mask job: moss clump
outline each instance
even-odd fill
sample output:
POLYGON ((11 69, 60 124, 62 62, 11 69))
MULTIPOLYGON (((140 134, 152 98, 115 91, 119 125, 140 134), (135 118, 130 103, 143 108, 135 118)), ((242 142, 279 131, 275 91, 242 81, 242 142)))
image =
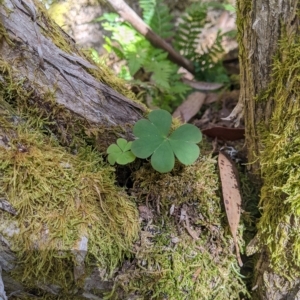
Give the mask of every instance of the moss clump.
POLYGON ((81 147, 76 155, 69 154, 58 143, 54 138, 46 137, 37 130, 30 127, 30 122, 18 117, 7 110, 6 104, 0 106, 1 137, 5 135, 6 147, 0 146, 0 193, 19 211, 17 216, 11 217, 11 221, 16 221, 20 231, 14 235, 14 249, 18 255, 19 271, 26 287, 34 286, 38 283, 53 283, 70 292, 70 288, 75 281, 69 265, 75 265, 74 257, 69 250, 75 247, 82 237, 88 238, 87 261, 93 260, 93 264, 105 270, 107 278, 114 269, 125 257, 130 255, 132 243, 137 237, 139 229, 135 204, 129 198, 122 190, 114 185, 114 169, 104 164, 100 155, 89 147, 81 147))
POLYGON ((115 294, 109 296, 115 299, 127 299, 128 295, 137 297, 137 299, 236 299, 248 295, 245 285, 241 277, 234 252, 233 242, 228 229, 224 231, 224 214, 221 209, 220 200, 218 193, 219 181, 215 171, 216 161, 208 156, 204 156, 193 165, 188 167, 184 167, 177 165, 171 173, 161 174, 155 172, 148 163, 135 172, 132 193, 137 196, 141 208, 147 206, 154 216, 143 220, 140 241, 135 246, 135 261, 131 264, 126 264, 117 279, 115 294))
POLYGON ((271 265, 279 275, 289 278, 300 277, 300 233, 299 229, 300 219, 300 173, 299 169, 300 159, 299 153, 300 141, 299 134, 300 112, 300 91, 299 78, 300 66, 299 62, 300 48, 299 27, 287 30, 282 26, 282 37, 279 43, 277 53, 273 61, 272 80, 267 90, 261 98, 270 100, 274 102, 273 116, 268 127, 262 126, 261 135, 262 144, 264 147, 260 157, 262 174, 264 182, 261 192, 260 206, 262 210, 262 216, 258 226, 261 245, 266 245, 269 251, 271 265))

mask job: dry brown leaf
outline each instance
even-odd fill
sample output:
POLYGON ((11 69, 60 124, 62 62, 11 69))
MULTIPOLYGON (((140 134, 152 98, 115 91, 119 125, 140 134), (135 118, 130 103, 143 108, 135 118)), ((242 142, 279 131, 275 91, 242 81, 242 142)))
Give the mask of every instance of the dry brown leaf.
POLYGON ((218 94, 214 93, 208 93, 206 98, 205 100, 205 104, 207 105, 218 101, 220 96, 218 94))
POLYGON ((218 159, 218 164, 220 172, 221 181, 223 198, 226 212, 230 228, 233 238, 236 250, 236 255, 239 264, 241 268, 243 265, 240 255, 237 239, 238 227, 240 219, 241 209, 241 196, 239 188, 237 172, 233 163, 224 153, 220 152, 218 159))
POLYGON ((199 92, 195 92, 190 94, 184 102, 177 108, 173 114, 174 119, 175 118, 179 118, 183 123, 187 122, 194 116, 198 113, 204 102, 206 97, 206 94, 199 92))
POLYGON ((194 273, 192 276, 192 280, 195 282, 200 274, 201 270, 202 270, 200 266, 194 273))
POLYGON ((215 127, 204 129, 203 128, 202 133, 208 136, 213 138, 217 138, 221 140, 229 141, 233 141, 245 138, 244 136, 245 132, 245 129, 241 128, 230 128, 218 126, 215 126, 215 127))

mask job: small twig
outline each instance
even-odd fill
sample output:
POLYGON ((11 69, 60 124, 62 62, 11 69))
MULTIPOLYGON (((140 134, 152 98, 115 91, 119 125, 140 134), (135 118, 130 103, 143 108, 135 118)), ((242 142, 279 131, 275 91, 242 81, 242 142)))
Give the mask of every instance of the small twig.
POLYGON ((233 121, 234 123, 234 127, 238 127, 242 118, 244 114, 244 105, 240 98, 237 104, 228 117, 224 118, 220 118, 223 120, 228 121, 233 121))
POLYGON ((194 240, 199 240, 199 234, 197 232, 190 228, 190 225, 188 215, 187 218, 185 220, 184 226, 187 231, 189 234, 193 239, 194 240))
POLYGON ((172 46, 155 33, 153 31, 123 0, 106 0, 114 9, 124 20, 128 22, 140 33, 148 39, 153 46, 160 48, 164 50, 168 53, 168 58, 175 63, 183 67, 190 72, 194 74, 195 70, 193 64, 188 60, 175 51, 172 46))
POLYGON ((192 281, 194 281, 195 282, 199 276, 202 269, 201 268, 200 266, 198 269, 197 267, 197 269, 192 276, 192 281))
POLYGON ((17 211, 16 210, 6 199, 2 198, 0 198, 0 209, 9 213, 13 215, 17 215, 17 211))

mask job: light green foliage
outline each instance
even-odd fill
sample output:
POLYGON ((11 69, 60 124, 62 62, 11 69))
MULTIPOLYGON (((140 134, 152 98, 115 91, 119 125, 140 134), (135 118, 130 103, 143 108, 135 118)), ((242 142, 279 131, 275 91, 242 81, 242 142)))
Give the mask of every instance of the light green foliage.
MULTIPOLYGON (((153 47, 147 39, 139 33, 127 23, 120 22, 117 14, 109 13, 111 14, 105 14, 97 20, 102 22, 103 28, 112 33, 111 39, 106 37, 106 43, 105 47, 108 52, 114 51, 119 58, 127 60, 128 72, 124 67, 118 75, 127 80, 131 79, 134 84, 143 85, 151 96, 154 104, 164 109, 171 111, 176 105, 180 104, 185 97, 187 93, 191 88, 180 81, 180 75, 178 75, 178 66, 167 59, 167 53, 160 49, 153 47), (141 82, 138 77, 135 81, 133 78, 141 68, 148 74, 150 78, 147 84, 141 82), (115 41, 118 41, 118 46, 114 45, 115 41)), ((172 29, 171 16, 167 7, 161 3, 156 5, 153 0, 148 2, 144 1, 141 6, 144 8, 144 15, 146 23, 148 23, 156 33, 165 37, 170 37, 172 33, 172 29), (151 19, 152 13, 154 17, 151 19)))
POLYGON ((162 38, 171 38, 174 34, 174 30, 172 22, 172 16, 169 11, 168 6, 164 4, 158 0, 139 0, 139 4, 143 11, 143 19, 147 25, 149 25, 152 30, 162 38))
MULTIPOLYGON (((153 18, 155 14, 156 0, 139 0, 139 5, 141 8, 143 12, 143 19, 146 24, 150 25, 150 23, 153 18)), ((153 27, 152 29, 154 30, 153 27)))
MULTIPOLYGON (((106 37, 106 45, 104 46, 108 52, 114 51, 119 58, 127 61, 128 70, 123 66, 119 72, 119 76, 127 80, 131 80, 134 84, 142 86, 152 98, 153 104, 163 109, 170 111, 180 104, 190 90, 190 87, 182 83, 178 71, 179 67, 168 60, 165 52, 152 46, 145 37, 141 35, 127 23, 120 22, 118 14, 105 14, 96 21, 101 21, 104 29, 112 33, 111 39, 106 37), (142 83, 136 73, 141 69, 149 75, 149 80, 142 83)), ((196 3, 190 6, 182 17, 182 21, 179 26, 176 33, 172 21, 173 18, 169 11, 168 6, 164 4, 162 0, 139 0, 139 4, 143 11, 143 19, 151 28, 156 33, 163 38, 174 38, 175 48, 194 63, 196 72, 196 79, 212 82, 228 82, 229 80, 221 61, 219 61, 219 54, 223 52, 221 44, 223 36, 219 33, 213 46, 207 49, 198 49, 198 38, 206 22, 207 8, 210 6, 219 6, 216 8, 229 9, 221 4, 206 4, 196 3)))
MULTIPOLYGON (((225 52, 221 44, 223 36, 219 31, 215 43, 210 48, 204 49, 205 48, 199 49, 199 44, 198 40, 206 21, 207 9, 211 6, 217 6, 213 3, 199 3, 201 2, 193 4, 188 8, 183 16, 178 28, 177 33, 174 38, 175 39, 174 43, 177 50, 181 52, 185 57, 194 62, 196 74, 195 73, 196 79, 211 82, 228 82, 229 80, 226 71, 218 57, 219 54, 225 52)), ((226 8, 222 6, 218 8, 226 8)))
POLYGON ((123 165, 133 162, 136 158, 134 154, 130 151, 132 142, 128 142, 124 139, 120 138, 117 140, 117 144, 113 144, 109 146, 107 150, 108 156, 108 160, 111 165, 113 165, 117 162, 118 164, 123 165))
POLYGON ((147 158, 151 155, 151 164, 154 169, 162 173, 170 172, 173 168, 175 163, 175 155, 179 161, 185 165, 189 165, 194 163, 198 157, 200 152, 199 147, 195 144, 200 142, 202 138, 200 130, 196 127, 194 125, 188 124, 183 125, 178 128, 170 135, 169 134, 171 127, 172 117, 166 110, 154 110, 148 116, 149 120, 143 119, 136 123, 133 129, 133 133, 138 139, 133 142, 131 149, 133 154, 140 158, 147 158))

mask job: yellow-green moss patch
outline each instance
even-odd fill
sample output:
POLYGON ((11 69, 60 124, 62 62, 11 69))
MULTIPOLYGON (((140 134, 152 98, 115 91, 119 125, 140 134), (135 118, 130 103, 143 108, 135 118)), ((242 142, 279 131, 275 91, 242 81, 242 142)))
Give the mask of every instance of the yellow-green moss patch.
POLYGON ((132 192, 137 198, 140 211, 146 205, 153 215, 147 219, 143 219, 140 240, 135 246, 135 257, 134 264, 125 264, 124 268, 116 280, 115 293, 110 294, 107 298, 124 299, 133 295, 139 299, 221 299, 237 299, 248 294, 237 264, 231 236, 224 218, 218 193, 219 181, 215 170, 216 161, 209 156, 204 156, 193 165, 188 167, 177 165, 171 173, 163 174, 155 172, 148 163, 134 173, 134 185, 132 192), (187 216, 189 224, 185 220, 183 215, 187 216), (197 240, 191 234, 198 236, 197 240))
POLYGON ((273 100, 275 105, 269 127, 262 126, 261 137, 264 148, 261 154, 261 170, 264 181, 260 204, 262 211, 262 216, 258 226, 261 242, 268 247, 272 266, 277 273, 287 278, 300 275, 300 234, 299 230, 300 218, 300 173, 299 169, 300 161, 299 151, 300 147, 299 129, 300 119, 300 90, 299 79, 300 65, 299 61, 300 47, 299 28, 286 30, 282 25, 282 37, 279 43, 278 50, 273 62, 272 79, 268 89, 262 97, 269 100, 273 100))
POLYGON ((73 255, 69 252, 83 236, 88 238, 88 254, 87 259, 106 271, 108 277, 116 266, 123 260, 124 256, 130 255, 131 245, 136 238, 139 230, 136 206, 123 190, 114 185, 114 169, 104 164, 100 155, 88 147, 81 147, 75 156, 65 151, 54 138, 46 137, 36 129, 32 128, 26 120, 13 115, 1 106, 0 124, 15 122, 5 131, 1 126, 1 136, 5 135, 7 147, 0 147, 0 170, 1 174, 0 183, 0 193, 18 210, 18 215, 10 219, 17 221, 20 232, 14 236, 14 249, 18 255, 19 273, 24 281, 24 285, 30 287, 40 281, 58 284, 67 291, 73 283, 73 275, 70 266, 75 263, 73 255))

